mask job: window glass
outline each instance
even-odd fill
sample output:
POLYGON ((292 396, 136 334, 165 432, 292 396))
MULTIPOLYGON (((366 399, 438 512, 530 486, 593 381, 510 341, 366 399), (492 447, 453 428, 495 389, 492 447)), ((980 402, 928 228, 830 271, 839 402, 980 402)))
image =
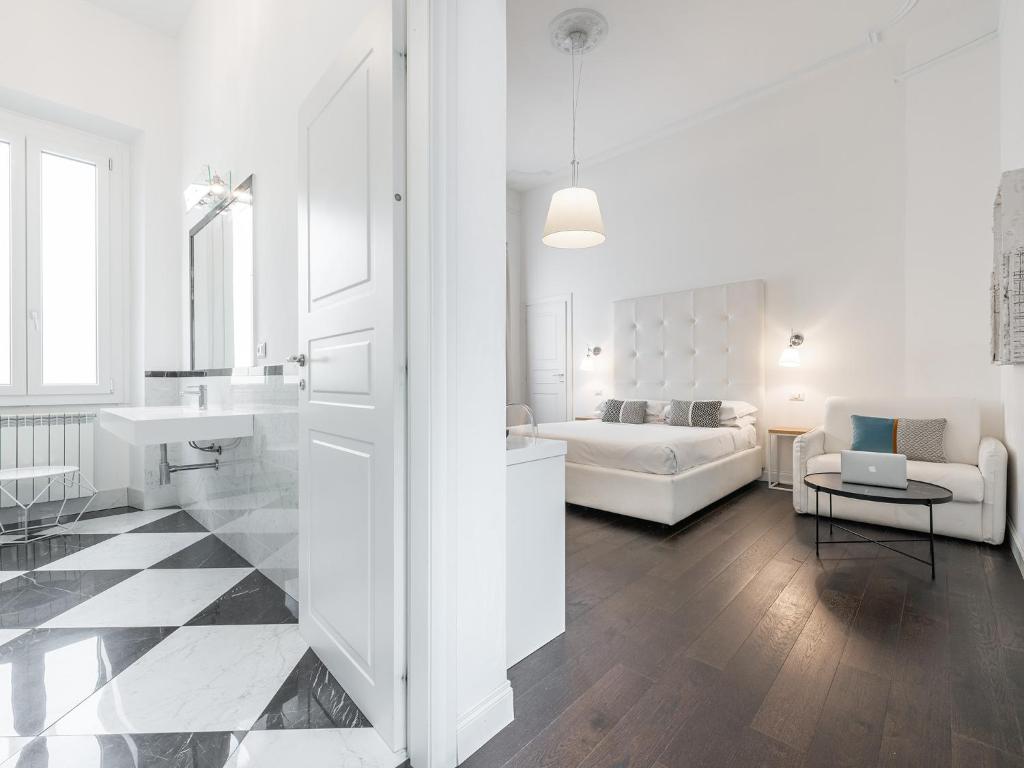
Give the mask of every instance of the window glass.
POLYGON ((41 284, 42 376, 44 385, 97 385, 97 169, 93 164, 49 153, 43 152, 40 159, 40 226, 41 284))
POLYGON ((12 358, 11 354, 12 336, 12 310, 13 298, 11 290, 12 272, 12 213, 11 190, 11 149, 8 143, 0 142, 0 385, 10 385, 12 381, 12 358))

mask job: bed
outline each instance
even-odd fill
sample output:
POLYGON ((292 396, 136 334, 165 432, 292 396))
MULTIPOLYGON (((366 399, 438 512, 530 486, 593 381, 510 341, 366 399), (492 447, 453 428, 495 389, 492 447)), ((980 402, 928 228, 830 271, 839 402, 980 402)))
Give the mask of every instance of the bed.
MULTIPOLYGON (((571 503, 671 525, 762 476, 763 461, 761 426, 706 429, 650 423, 632 425, 591 420, 539 425, 540 436, 566 440, 566 500, 571 503)), ((764 283, 760 279, 614 302, 614 397, 622 399, 665 400, 741 400, 763 409, 764 376, 763 353, 764 283)))

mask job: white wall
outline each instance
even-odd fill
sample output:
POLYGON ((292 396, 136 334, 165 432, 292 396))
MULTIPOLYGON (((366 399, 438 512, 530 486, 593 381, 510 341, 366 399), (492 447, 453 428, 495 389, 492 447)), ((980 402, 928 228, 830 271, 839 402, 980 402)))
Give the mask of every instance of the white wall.
POLYGON ((574 356, 577 364, 588 343, 604 346, 595 374, 576 373, 575 412, 586 413, 611 390, 612 300, 752 278, 767 280, 765 425, 810 426, 820 423, 825 397, 838 394, 881 395, 906 392, 975 396, 985 401, 989 429, 1001 433, 998 374, 988 363, 988 276, 990 268, 991 197, 997 168, 993 149, 998 113, 994 89, 995 53, 991 43, 897 86, 892 75, 903 67, 902 52, 883 49, 847 61, 805 79, 776 94, 595 167, 584 167, 582 183, 598 190, 609 237, 604 245, 575 253, 549 249, 539 242, 551 186, 522 195, 527 299, 572 291, 574 299, 574 356), (792 327, 805 334, 801 369, 782 369, 776 364, 792 327), (799 391, 806 402, 788 399, 799 391))
MULTIPOLYGON (((130 191, 129 361, 130 375, 128 399, 141 403, 143 369, 176 367, 179 359, 180 292, 179 249, 182 219, 178 164, 179 146, 177 59, 174 41, 81 0, 0 0, 0 106, 114 138, 130 144, 131 166, 130 191)), ((102 490, 129 486, 128 452, 124 445, 99 432, 97 439, 96 483, 102 490)))
MULTIPOLYGON (((906 243, 905 254, 906 392, 912 394, 974 397, 983 400, 983 433, 1002 437, 1003 425, 998 368, 991 363, 989 342, 992 229, 992 203, 999 181, 999 44, 995 40, 953 58, 947 59, 911 78, 906 85, 906 243)), ((908 48, 908 66, 963 41, 963 31, 940 28, 918 38, 908 48)))
MULTIPOLYGON (((1000 24, 1000 44, 1001 166, 1003 171, 1024 168, 1024 0, 1003 0, 1000 24)), ((1008 498, 1010 530, 1015 542, 1018 554, 1024 551, 1024 476, 1022 472, 1022 454, 1024 450, 1024 365, 1001 367, 1001 381, 1005 410, 1005 435, 1011 466, 1008 498)))
MULTIPOLYGON (((272 0, 221 0, 195 3, 180 36, 183 137, 178 186, 184 186, 205 163, 233 174, 235 183, 254 173, 255 221, 255 339, 268 342, 268 357, 256 364, 278 364, 297 349, 297 222, 296 218, 298 107, 341 49, 345 39, 370 6, 368 0, 305 0, 297 3, 272 0)), ((185 271, 186 243, 180 241, 178 268, 185 271)), ((187 360, 187 336, 181 349, 181 361, 187 360)))
POLYGON ((809 79, 777 95, 595 167, 584 167, 582 183, 598 190, 609 240, 603 245, 581 251, 559 251, 542 245, 539 238, 551 188, 533 190, 523 196, 527 299, 572 292, 574 300, 574 357, 577 363, 589 343, 604 348, 593 374, 576 373, 575 412, 586 413, 611 389, 612 300, 754 278, 767 279, 766 324, 766 424, 814 425, 826 396, 840 392, 881 393, 903 385, 904 333, 903 209, 904 193, 903 94, 889 83, 890 65, 882 57, 864 57, 845 63, 823 76, 809 79), (806 335, 802 368, 793 372, 774 365, 793 327, 806 335), (805 393, 806 403, 790 403, 792 392, 805 393))

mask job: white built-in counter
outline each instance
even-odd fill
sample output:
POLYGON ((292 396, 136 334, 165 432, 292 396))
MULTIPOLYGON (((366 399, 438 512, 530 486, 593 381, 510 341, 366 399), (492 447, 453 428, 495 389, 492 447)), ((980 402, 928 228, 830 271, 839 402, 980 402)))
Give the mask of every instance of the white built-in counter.
POLYGON ((565 464, 566 445, 564 441, 522 438, 522 447, 511 447, 506 452, 507 474, 507 664, 511 666, 565 631, 565 464))

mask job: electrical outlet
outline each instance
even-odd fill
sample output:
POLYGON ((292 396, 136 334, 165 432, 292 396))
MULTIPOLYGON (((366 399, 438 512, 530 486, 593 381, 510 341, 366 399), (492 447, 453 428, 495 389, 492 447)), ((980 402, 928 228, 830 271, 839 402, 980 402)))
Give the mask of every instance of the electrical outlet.
POLYGON ((594 396, 603 396, 603 390, 595 390, 594 392, 594 396))
POLYGON ((256 348, 256 359, 265 359, 267 356, 267 342, 263 341, 258 344, 256 348))
POLYGON ((789 400, 793 402, 805 402, 805 397, 804 393, 800 392, 795 392, 790 395, 789 400))

